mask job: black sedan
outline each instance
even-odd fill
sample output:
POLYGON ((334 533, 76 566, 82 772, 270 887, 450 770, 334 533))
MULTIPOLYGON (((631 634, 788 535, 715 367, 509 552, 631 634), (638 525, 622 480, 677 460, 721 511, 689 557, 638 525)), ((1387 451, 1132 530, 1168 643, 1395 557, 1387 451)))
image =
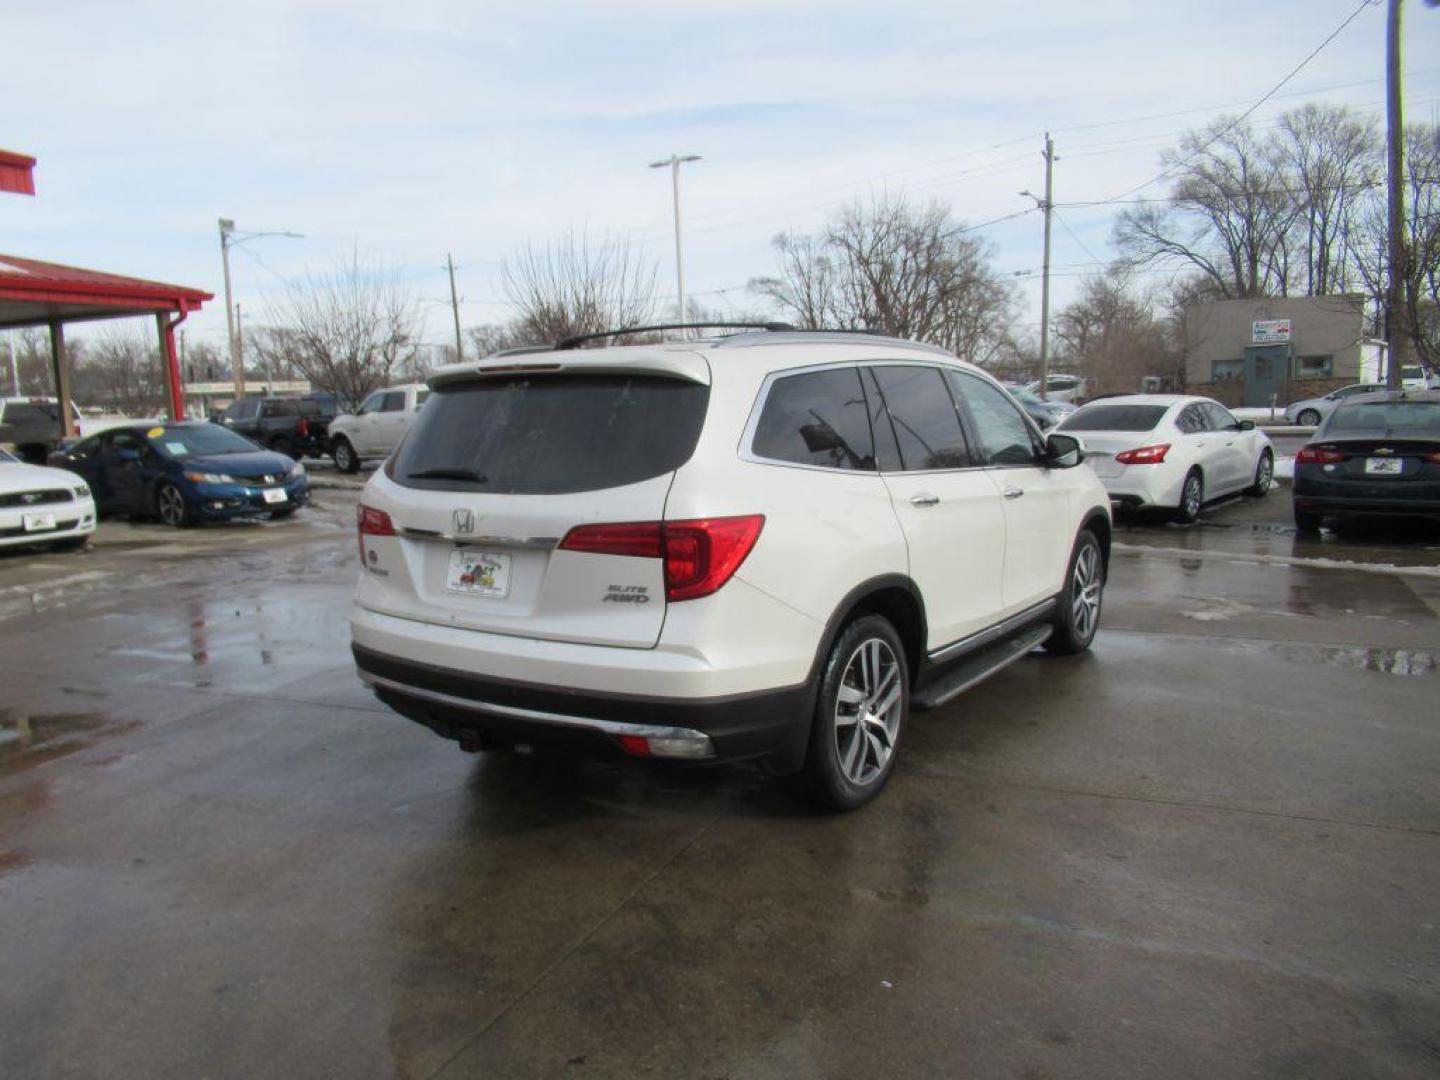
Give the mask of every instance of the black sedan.
POLYGON ((169 422, 111 429, 81 441, 51 456, 51 464, 79 474, 89 483, 100 512, 159 517, 165 523, 179 528, 201 521, 260 515, 283 518, 305 503, 310 490, 304 466, 282 454, 268 450, 218 425, 204 422, 169 422))
POLYGON ((1293 490, 1295 523, 1301 532, 1316 532, 1327 517, 1391 516, 1422 517, 1440 521, 1440 391, 1401 391, 1361 395, 1346 401, 1330 415, 1296 456, 1293 490))

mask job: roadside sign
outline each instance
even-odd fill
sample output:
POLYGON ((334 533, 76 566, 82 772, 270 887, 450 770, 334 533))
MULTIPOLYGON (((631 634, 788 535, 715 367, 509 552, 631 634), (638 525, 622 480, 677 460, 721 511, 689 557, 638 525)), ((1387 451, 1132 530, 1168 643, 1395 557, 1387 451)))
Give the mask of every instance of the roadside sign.
POLYGON ((1288 344, 1291 340, 1291 319, 1274 319, 1272 320, 1256 320, 1252 322, 1252 344, 1288 344))

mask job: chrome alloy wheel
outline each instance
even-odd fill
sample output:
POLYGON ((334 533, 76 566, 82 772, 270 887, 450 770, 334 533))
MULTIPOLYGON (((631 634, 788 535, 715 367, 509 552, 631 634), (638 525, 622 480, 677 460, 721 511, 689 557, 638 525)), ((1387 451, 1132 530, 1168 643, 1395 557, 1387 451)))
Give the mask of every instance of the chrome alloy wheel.
POLYGON ((166 484, 160 490, 158 494, 158 509, 161 519, 166 525, 177 527, 183 523, 185 516, 185 507, 183 497, 180 491, 172 485, 166 484))
POLYGON ((834 722, 836 749, 842 773, 852 784, 866 786, 883 773, 893 750, 901 719, 903 682, 898 660, 888 643, 880 638, 869 638, 859 645, 847 663, 837 697, 834 722))
POLYGON ((1199 515, 1202 505, 1202 484, 1199 476, 1192 473, 1186 479, 1182 499, 1182 505, 1186 519, 1193 520, 1199 515))
POLYGON ((1270 454, 1262 454, 1260 462, 1257 468, 1257 473, 1254 485, 1256 493, 1262 495, 1268 492, 1273 482, 1273 461, 1270 454))
POLYGON ((1076 559, 1071 589, 1072 621, 1076 636, 1085 641, 1093 634, 1097 624, 1102 600, 1103 573, 1099 549, 1091 542, 1083 546, 1076 559))

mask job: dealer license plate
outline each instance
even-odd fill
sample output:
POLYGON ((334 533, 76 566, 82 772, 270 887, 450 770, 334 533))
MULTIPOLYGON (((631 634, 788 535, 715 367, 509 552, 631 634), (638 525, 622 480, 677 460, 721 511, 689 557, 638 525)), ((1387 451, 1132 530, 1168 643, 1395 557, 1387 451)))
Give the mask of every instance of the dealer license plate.
POLYGON ((511 558, 509 554, 489 552, 471 548, 460 548, 451 553, 447 574, 446 589, 452 592, 494 598, 503 598, 507 596, 510 588, 511 558))
POLYGON ((289 500, 285 489, 264 489, 262 494, 264 502, 271 504, 285 503, 289 500))
POLYGON ((1403 470, 1403 460, 1399 458, 1381 457, 1370 457, 1366 459, 1365 472, 1370 475, 1400 475, 1403 470))
POLYGON ((56 528, 56 518, 53 512, 22 514, 22 524, 24 531, 29 532, 52 530, 56 528))

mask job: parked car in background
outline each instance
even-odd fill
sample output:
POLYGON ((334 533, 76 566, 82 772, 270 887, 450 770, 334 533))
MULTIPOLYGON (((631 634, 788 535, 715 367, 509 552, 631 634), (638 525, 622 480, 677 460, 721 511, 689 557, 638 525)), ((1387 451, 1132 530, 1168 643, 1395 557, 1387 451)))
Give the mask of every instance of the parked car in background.
POLYGON ((43 544, 53 548, 83 548, 96 528, 96 508, 88 484, 73 472, 25 463, 4 450, 0 450, 0 546, 9 547, 43 544))
POLYGON ((337 467, 343 472, 352 473, 359 469, 364 460, 384 459, 393 451, 408 430, 412 419, 431 392, 425 383, 413 383, 377 390, 369 395, 355 413, 338 415, 329 425, 329 452, 337 467))
POLYGON ((937 706, 1041 644, 1060 654, 1087 649, 1098 625, 1111 530, 1108 502, 1073 437, 1041 434, 1008 394, 983 371, 935 348, 895 339, 777 330, 692 341, 553 352, 451 365, 431 376, 432 395, 399 450, 369 479, 358 511, 362 571, 350 623, 360 676, 394 709, 471 750, 509 746, 704 762, 750 759, 802 777, 814 798, 836 810, 858 807, 884 787, 903 740, 910 706, 937 706))
POLYGON ((1401 388, 1408 390, 1440 389, 1440 374, 1419 364, 1401 366, 1401 388))
POLYGON ((1387 389, 1383 383, 1356 383, 1335 390, 1324 396, 1299 400, 1288 406, 1284 413, 1285 420, 1292 424, 1311 427, 1317 426, 1344 401, 1357 395, 1377 392, 1387 389))
MULTIPOLYGON (((1086 399, 1087 381, 1083 376, 1066 373, 1050 373, 1046 381, 1046 400, 1065 403, 1078 404, 1086 399)), ((1040 380, 1033 380, 1024 388, 1039 396, 1040 380)))
POLYGON ((216 422, 262 446, 296 459, 306 456, 323 456, 328 443, 329 422, 322 402, 314 398, 274 397, 256 397, 234 402, 215 418, 216 422))
MULTIPOLYGON (((0 445, 13 445, 19 458, 33 464, 43 465, 51 452, 64 442, 58 398, 31 396, 0 399, 0 445)), ((114 427, 139 422, 134 418, 110 415, 86 416, 71 402, 72 426, 78 438, 114 427)))
POLYGON ((1009 387, 1011 393, 1035 422, 1043 431, 1051 429, 1076 410, 1077 406, 1063 401, 1043 401, 1031 391, 1023 387, 1009 387))
POLYGON ((1194 522, 1206 502, 1240 491, 1261 497, 1271 488, 1274 472, 1274 451, 1268 437, 1249 420, 1238 420, 1214 400, 1192 396, 1135 394, 1092 401, 1062 422, 1058 430, 1084 438, 1087 462, 1103 482, 1113 503, 1126 508, 1166 510, 1183 523, 1194 522))
POLYGON ((52 464, 82 476, 93 492, 99 512, 158 517, 165 524, 181 527, 204 521, 256 515, 287 517, 306 502, 310 488, 304 466, 288 456, 263 448, 228 429, 212 423, 191 421, 114 429, 83 440, 52 456, 52 464))
POLYGON ((1335 410, 1296 456, 1293 489, 1294 515, 1297 528, 1303 532, 1317 532, 1325 519, 1339 517, 1388 516, 1423 517, 1440 520, 1440 390, 1381 392, 1352 398, 1335 410))

